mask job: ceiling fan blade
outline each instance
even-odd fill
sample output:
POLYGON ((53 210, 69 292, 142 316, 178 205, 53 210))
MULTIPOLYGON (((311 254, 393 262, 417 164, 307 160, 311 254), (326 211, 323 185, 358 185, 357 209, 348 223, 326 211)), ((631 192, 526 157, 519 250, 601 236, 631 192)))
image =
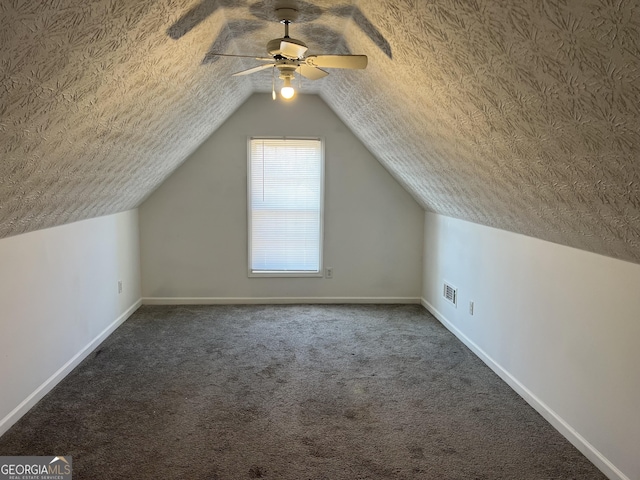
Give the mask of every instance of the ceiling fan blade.
POLYGON ((305 58, 305 63, 309 66, 316 67, 333 68, 356 69, 363 69, 367 67, 368 60, 366 55, 312 55, 305 58))
POLYGON ((270 57, 260 57, 248 55, 244 55, 226 54, 208 52, 206 56, 220 56, 227 57, 246 58, 250 58, 261 61, 267 61, 272 62, 274 58, 270 57))
POLYGON ((286 58, 293 59, 298 59, 303 57, 305 53, 308 49, 305 45, 301 45, 293 42, 292 41, 282 40, 280 44, 280 51, 282 56, 286 58))
POLYGON ((265 69, 272 68, 276 65, 273 63, 269 63, 271 64, 258 65, 260 66, 255 67, 242 71, 232 74, 232 76, 241 76, 251 74, 265 69))
POLYGON ((295 71, 300 74, 304 77, 311 80, 316 80, 324 77, 328 75, 329 73, 321 69, 303 64, 301 64, 295 71))

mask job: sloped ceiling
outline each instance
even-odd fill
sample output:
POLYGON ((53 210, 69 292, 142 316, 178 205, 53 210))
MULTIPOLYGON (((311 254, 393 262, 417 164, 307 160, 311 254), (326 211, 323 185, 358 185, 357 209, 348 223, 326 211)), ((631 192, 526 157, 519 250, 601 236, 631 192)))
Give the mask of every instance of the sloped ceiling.
MULTIPOLYGON (((526 2, 463 0, 416 0, 297 2, 301 15, 290 34, 307 42, 311 53, 360 53, 370 57, 366 71, 335 71, 323 80, 302 83, 302 92, 319 94, 426 210, 640 263, 640 2, 627 0, 541 0, 526 2)), ((284 32, 272 12, 279 1, 187 0, 53 0, 46 2, 3 0, 0 4, 0 153, 0 237, 135 207, 253 92, 271 91, 271 74, 265 71, 248 77, 230 77, 230 73, 256 65, 251 60, 211 57, 208 52, 263 55, 266 42, 284 32)))

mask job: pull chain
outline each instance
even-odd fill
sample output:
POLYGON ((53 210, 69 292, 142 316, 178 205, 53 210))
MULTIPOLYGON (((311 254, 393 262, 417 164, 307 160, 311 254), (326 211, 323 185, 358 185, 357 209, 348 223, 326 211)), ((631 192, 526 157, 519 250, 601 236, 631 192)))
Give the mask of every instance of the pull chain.
POLYGON ((272 98, 275 102, 276 99, 275 84, 275 64, 272 68, 272 98))

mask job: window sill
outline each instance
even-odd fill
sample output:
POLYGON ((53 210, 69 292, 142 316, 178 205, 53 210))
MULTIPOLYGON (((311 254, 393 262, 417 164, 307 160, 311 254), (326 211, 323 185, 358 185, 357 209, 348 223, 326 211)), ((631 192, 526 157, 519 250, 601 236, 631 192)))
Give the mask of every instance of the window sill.
POLYGON ((249 278, 319 278, 323 277, 323 272, 312 272, 292 271, 288 272, 282 271, 250 271, 248 274, 249 278))

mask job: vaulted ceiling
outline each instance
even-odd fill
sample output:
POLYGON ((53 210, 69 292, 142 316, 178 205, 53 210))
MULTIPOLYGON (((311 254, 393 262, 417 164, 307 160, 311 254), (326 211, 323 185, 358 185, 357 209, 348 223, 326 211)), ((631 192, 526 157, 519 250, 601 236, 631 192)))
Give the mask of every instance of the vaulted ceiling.
MULTIPOLYGON (((640 3, 636 0, 540 0, 525 2, 466 0, 382 0, 378 1, 314 0, 296 2, 301 16, 291 27, 291 36, 305 40, 311 53, 366 53, 370 63, 365 71, 333 70, 330 76, 314 82, 302 81, 302 92, 319 94, 380 161, 426 210, 640 263, 640 3)), ((266 42, 284 33, 273 12, 280 0, 49 0, 3 0, 0 4, 0 237, 134 208, 200 145, 252 92, 271 91, 271 72, 233 78, 229 74, 258 64, 250 59, 212 57, 209 52, 264 55, 266 42)))

